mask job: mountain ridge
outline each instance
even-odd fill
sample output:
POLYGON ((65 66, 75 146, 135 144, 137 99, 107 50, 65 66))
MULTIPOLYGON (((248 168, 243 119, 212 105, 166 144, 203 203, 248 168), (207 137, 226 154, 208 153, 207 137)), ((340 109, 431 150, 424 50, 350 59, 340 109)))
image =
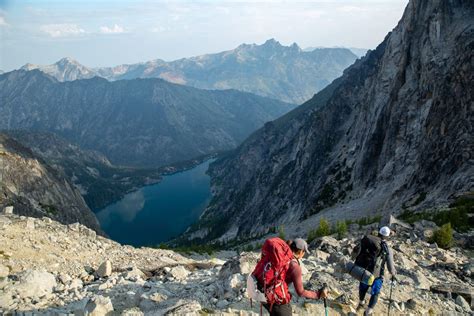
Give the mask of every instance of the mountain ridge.
POLYGON ((197 157, 231 149, 265 122, 275 118, 292 109, 294 105, 234 90, 201 90, 194 88, 170 83, 162 79, 145 79, 123 80, 111 82, 99 77, 62 82, 38 70, 26 71, 20 70, 0 75, 0 98, 4 101, 0 105, 0 111, 5 119, 0 124, 0 129, 24 129, 53 132, 86 149, 96 150, 107 156, 114 164, 146 167, 163 166, 197 157))
POLYGON ((260 45, 254 44, 241 44, 237 48, 219 53, 209 54, 175 60, 169 62, 159 59, 133 64, 126 64, 110 67, 88 68, 69 58, 64 58, 52 65, 46 66, 33 65, 29 64, 21 68, 25 70, 39 69, 53 76, 60 81, 67 81, 79 79, 87 79, 97 76, 105 78, 112 81, 124 79, 149 78, 160 78, 173 83, 191 86, 202 89, 215 90, 234 89, 280 100, 291 103, 301 103, 307 100, 341 74, 343 70, 358 58, 347 48, 324 48, 309 52, 305 52, 295 43, 290 46, 283 46, 273 38, 260 45))

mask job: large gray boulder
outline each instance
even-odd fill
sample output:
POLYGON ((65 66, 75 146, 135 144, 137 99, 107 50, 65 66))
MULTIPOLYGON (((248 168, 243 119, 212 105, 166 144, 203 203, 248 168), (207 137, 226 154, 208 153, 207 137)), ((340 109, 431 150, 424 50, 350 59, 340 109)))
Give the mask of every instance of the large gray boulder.
POLYGON ((104 316, 111 315, 113 311, 113 306, 112 302, 110 298, 98 295, 97 295, 93 297, 87 302, 87 303, 85 307, 84 314, 86 316, 104 316))
POLYGON ((27 270, 19 275, 19 281, 13 285, 13 289, 17 292, 19 297, 40 297, 47 294, 52 293, 53 289, 57 284, 55 276, 53 274, 43 271, 31 270, 27 270))

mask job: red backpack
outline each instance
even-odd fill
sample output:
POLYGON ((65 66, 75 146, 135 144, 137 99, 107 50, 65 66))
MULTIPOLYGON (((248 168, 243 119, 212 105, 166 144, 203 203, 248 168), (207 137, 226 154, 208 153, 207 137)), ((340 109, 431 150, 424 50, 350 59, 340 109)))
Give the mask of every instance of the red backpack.
POLYGON ((288 285, 285 281, 287 272, 289 268, 290 263, 294 258, 293 253, 287 243, 283 240, 277 237, 266 240, 262 247, 262 255, 252 274, 257 279, 259 287, 262 290, 271 309, 274 304, 280 305, 289 303, 291 299, 291 295, 288 290, 288 285))

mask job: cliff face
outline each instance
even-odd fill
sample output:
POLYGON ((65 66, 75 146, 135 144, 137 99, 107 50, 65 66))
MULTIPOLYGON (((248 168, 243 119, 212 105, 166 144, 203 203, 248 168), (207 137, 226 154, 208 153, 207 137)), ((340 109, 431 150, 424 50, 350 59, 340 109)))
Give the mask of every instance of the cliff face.
POLYGON ((95 216, 87 206, 77 189, 60 173, 56 171, 35 155, 30 150, 4 134, 0 134, 0 207, 12 205, 15 213, 33 217, 41 217, 46 216, 66 224, 78 222, 83 224, 98 232, 101 232, 98 222, 95 216))
POLYGON ((279 119, 266 125, 250 137, 235 152, 211 165, 213 199, 198 224, 189 230, 187 238, 231 239, 263 232, 274 225, 298 222, 309 217, 314 218, 322 216, 332 219, 351 218, 364 215, 410 208, 440 206, 457 194, 473 190, 474 174, 472 155, 474 151, 473 138, 474 63, 472 53, 474 49, 474 2, 465 0, 437 0, 433 1, 411 0, 408 5, 400 22, 378 47, 345 71, 344 75, 303 105, 279 119))

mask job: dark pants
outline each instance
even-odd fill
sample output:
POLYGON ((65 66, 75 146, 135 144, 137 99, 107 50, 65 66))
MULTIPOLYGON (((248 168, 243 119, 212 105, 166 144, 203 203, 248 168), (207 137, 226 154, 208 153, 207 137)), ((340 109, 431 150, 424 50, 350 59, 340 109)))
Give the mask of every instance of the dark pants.
POLYGON ((267 304, 263 304, 263 305, 265 308, 270 314, 270 316, 291 316, 292 314, 292 309, 290 304, 288 303, 289 304, 279 305, 274 304, 272 307, 271 312, 270 310, 270 306, 267 304))
MULTIPOLYGON (((374 308, 377 302, 379 294, 381 290, 383 283, 383 279, 381 278, 377 278, 372 285, 371 297, 368 306, 370 308, 374 308)), ((360 301, 363 301, 370 286, 367 285, 363 283, 360 283, 359 288, 359 297, 360 301)))

